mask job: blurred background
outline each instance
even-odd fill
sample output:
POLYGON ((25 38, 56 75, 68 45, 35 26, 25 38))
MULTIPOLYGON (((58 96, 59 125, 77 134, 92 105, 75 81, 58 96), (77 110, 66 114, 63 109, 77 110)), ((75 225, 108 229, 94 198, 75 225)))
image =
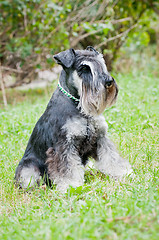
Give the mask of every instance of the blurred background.
POLYGON ((148 67, 155 75, 159 75, 157 68, 159 61, 159 4, 158 0, 85 0, 30 0, 1 0, 0 5, 0 74, 1 88, 3 95, 3 100, 5 104, 5 88, 12 88, 33 82, 35 80, 35 87, 38 79, 44 79, 47 81, 52 81, 56 79, 60 69, 56 66, 52 56, 58 52, 71 48, 80 49, 84 49, 88 46, 94 46, 98 51, 102 52, 109 71, 120 72, 125 72, 133 71, 137 68, 144 72, 148 67))

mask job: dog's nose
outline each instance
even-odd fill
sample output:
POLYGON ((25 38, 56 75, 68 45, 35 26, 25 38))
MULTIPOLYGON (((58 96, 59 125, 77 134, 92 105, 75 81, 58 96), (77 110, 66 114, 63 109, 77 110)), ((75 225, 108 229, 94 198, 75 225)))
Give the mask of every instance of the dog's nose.
POLYGON ((113 77, 110 76, 106 78, 105 84, 106 88, 108 88, 112 86, 114 82, 115 81, 113 77))

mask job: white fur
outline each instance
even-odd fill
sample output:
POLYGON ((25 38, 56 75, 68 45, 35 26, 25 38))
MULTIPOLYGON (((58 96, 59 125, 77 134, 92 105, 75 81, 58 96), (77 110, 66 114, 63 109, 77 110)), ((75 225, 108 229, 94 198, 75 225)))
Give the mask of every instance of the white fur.
POLYGON ((95 125, 97 129, 101 130, 104 135, 106 134, 108 129, 108 125, 106 121, 105 120, 104 116, 102 115, 100 115, 93 118, 94 119, 95 125))
POLYGON ((34 187, 32 186, 36 185, 37 182, 40 181, 40 173, 38 171, 34 171, 36 170, 32 167, 33 168, 29 167, 31 168, 27 167, 23 167, 23 168, 20 175, 20 183, 21 183, 23 188, 26 189, 28 188, 26 187, 34 187))
POLYGON ((87 128, 87 120, 84 118, 79 118, 75 117, 71 119, 68 119, 66 123, 62 128, 62 129, 66 130, 67 134, 67 140, 70 141, 72 137, 77 136, 84 136, 86 134, 87 128))
POLYGON ((68 170, 67 171, 64 176, 59 175, 53 176, 54 180, 54 182, 57 186, 56 188, 62 192, 66 193, 68 186, 77 187, 83 185, 84 181, 84 168, 82 164, 81 165, 81 160, 79 156, 78 155, 73 153, 74 152, 69 152, 71 153, 67 153, 68 170))
MULTIPOLYGON (((79 136, 79 137, 84 136, 87 134, 87 120, 88 119, 84 118, 73 117, 72 119, 68 119, 66 122, 66 124, 61 128, 65 130, 66 130, 67 134, 66 134, 68 143, 72 138, 72 137, 79 136)), ((107 132, 108 126, 105 120, 104 116, 100 115, 99 116, 93 117, 92 116, 89 120, 89 129, 93 132, 91 133, 95 133, 95 131, 100 131, 104 136, 107 132)))
MULTIPOLYGON (((129 162, 128 162, 121 158, 116 149, 113 143, 106 137, 108 126, 105 120, 104 116, 100 115, 100 116, 90 118, 89 121, 89 127, 90 129, 94 134, 96 130, 100 135, 100 138, 97 143, 97 154, 98 156, 95 164, 97 168, 98 169, 104 173, 114 177, 118 178, 124 175, 129 174, 132 172, 131 166, 130 166, 129 162)), ((68 120, 64 126, 63 129, 67 130, 66 131, 67 141, 71 141, 72 137, 77 136, 83 136, 88 133, 87 132, 87 120, 84 118, 79 118, 75 117, 73 118, 68 120)), ((75 155, 72 160, 72 162, 75 157, 75 155)))
POLYGON ((78 75, 77 71, 75 70, 73 73, 73 79, 75 87, 79 90, 78 91, 79 96, 83 95, 82 94, 82 80, 78 75))
POLYGON ((95 79, 96 72, 95 74, 93 63, 89 61, 85 61, 81 62, 81 65, 86 65, 90 67, 92 75, 93 75, 93 82, 95 79))
POLYGON ((105 136, 105 137, 100 139, 98 143, 97 152, 97 156, 96 167, 102 172, 111 176, 115 178, 119 178, 123 176, 124 175, 130 174, 132 171, 130 164, 128 162, 121 158, 116 149, 113 143, 105 136))
MULTIPOLYGON (((109 106, 112 99, 107 98, 107 105, 103 100, 103 94, 105 91, 105 89, 103 85, 101 83, 100 90, 98 93, 98 95, 96 94, 89 99, 92 104, 92 105, 89 103, 83 95, 82 92, 82 78, 80 78, 76 70, 73 73, 73 80, 74 84, 78 91, 78 93, 80 97, 80 101, 78 107, 80 108, 81 106, 81 111, 86 114, 89 115, 95 116, 101 114, 107 106, 109 106), (94 106, 96 107, 91 107, 94 106)), ((86 61, 86 60, 82 62, 81 61, 81 65, 86 65, 90 67, 92 75, 93 75, 93 81, 98 81, 98 78, 96 70, 95 72, 94 64, 90 61, 86 61)), ((102 54, 98 54, 100 55, 97 55, 97 59, 100 63, 103 69, 103 71, 105 74, 109 74, 106 67, 105 62, 103 58, 102 54)))
MULTIPOLYGON (((98 55, 97 56, 97 60, 101 63, 103 70, 104 73, 109 74, 104 60, 103 57, 103 56, 104 55, 100 54, 98 55)), ((86 65, 90 67, 93 77, 93 80, 95 80, 96 72, 94 69, 94 66, 92 62, 90 61, 85 61, 81 62, 82 65, 86 65)))

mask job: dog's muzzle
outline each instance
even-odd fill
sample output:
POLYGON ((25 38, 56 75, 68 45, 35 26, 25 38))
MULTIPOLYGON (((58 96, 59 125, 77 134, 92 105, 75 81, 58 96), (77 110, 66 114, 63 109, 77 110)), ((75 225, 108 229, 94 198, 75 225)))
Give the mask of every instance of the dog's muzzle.
POLYGON ((93 115, 93 116, 100 115, 106 108, 111 106, 115 103, 117 96, 118 92, 118 88, 114 78, 108 75, 106 75, 102 77, 102 81, 101 79, 90 83, 89 85, 82 84, 82 91, 81 102, 81 106, 83 110, 86 114, 93 115))

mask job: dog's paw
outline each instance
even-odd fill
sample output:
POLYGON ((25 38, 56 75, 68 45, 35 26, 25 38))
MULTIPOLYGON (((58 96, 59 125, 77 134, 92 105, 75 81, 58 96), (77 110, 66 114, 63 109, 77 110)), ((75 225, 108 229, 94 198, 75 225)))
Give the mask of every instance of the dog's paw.
POLYGON ((82 180, 80 181, 73 180, 67 179, 60 180, 62 179, 59 180, 61 181, 55 181, 56 183, 56 190, 60 191, 62 193, 66 193, 68 188, 71 187, 75 188, 83 185, 83 181, 82 180))

